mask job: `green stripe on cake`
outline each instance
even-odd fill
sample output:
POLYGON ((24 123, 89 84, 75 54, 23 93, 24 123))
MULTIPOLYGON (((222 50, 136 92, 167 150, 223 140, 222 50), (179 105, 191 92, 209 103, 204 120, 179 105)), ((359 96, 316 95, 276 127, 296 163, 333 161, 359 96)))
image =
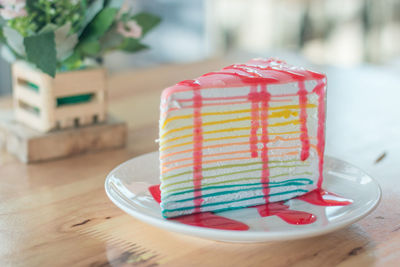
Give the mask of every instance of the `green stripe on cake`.
MULTIPOLYGON (((218 185, 235 182, 244 181, 256 181, 256 180, 260 181, 260 177, 246 177, 242 178, 234 179, 230 180, 226 180, 218 182, 203 184, 202 183, 202 187, 204 187, 218 185)), ((287 173, 281 174, 273 176, 270 176, 269 179, 274 178, 285 176, 296 176, 311 175, 314 173, 310 172, 304 172, 302 173, 293 174, 287 173)), ((163 190, 168 186, 163 187, 162 185, 161 189, 162 189, 164 194, 178 191, 183 190, 189 190, 195 188, 192 186, 184 187, 167 190, 163 190)), ((193 180, 187 180, 189 181, 185 181, 185 182, 189 182, 193 180)), ((207 178, 203 178, 204 181, 207 178)))
MULTIPOLYGON (((168 199, 169 197, 189 193, 196 191, 200 191, 204 192, 209 190, 218 189, 225 189, 236 187, 248 187, 250 188, 236 190, 226 191, 222 191, 210 194, 203 194, 202 197, 207 197, 220 195, 238 192, 242 191, 255 190, 266 188, 270 188, 286 186, 302 186, 309 185, 313 184, 313 180, 305 178, 297 178, 294 179, 278 182, 261 183, 241 184, 226 185, 218 186, 202 187, 201 189, 193 190, 186 190, 181 192, 173 193, 168 195, 164 198, 162 198, 163 201, 168 199), (262 184, 269 186, 263 186, 253 187, 262 184)), ((195 198, 190 198, 185 200, 189 200, 195 198)))
MULTIPOLYGON (((221 177, 226 176, 238 174, 247 173, 257 171, 261 171, 262 169, 263 168, 258 168, 256 169, 252 169, 240 171, 233 172, 229 173, 225 173, 217 175, 207 176, 203 177, 202 180, 212 179, 221 177)), ((303 164, 301 165, 294 165, 278 166, 280 165, 269 167, 269 169, 281 168, 285 168, 304 167, 311 167, 308 165, 303 164)), ((169 187, 175 185, 186 183, 193 181, 192 179, 187 179, 189 180, 185 180, 177 182, 167 184, 162 186, 162 189, 164 189, 169 187)))
MULTIPOLYGON (((263 198, 266 196, 262 195, 261 196, 257 196, 245 198, 243 198, 239 200, 226 201, 220 202, 209 203, 201 205, 201 207, 206 207, 220 205, 225 205, 233 203, 236 203, 249 200, 263 198)), ((275 193, 267 195, 267 197, 271 197, 281 195, 296 193, 306 193, 310 191, 302 189, 296 189, 298 190, 294 190, 283 192, 275 193)), ((190 207, 185 207, 173 209, 164 209, 163 208, 162 213, 179 211, 191 210, 195 208, 195 206, 188 206, 190 207)), ((221 209, 213 210, 213 212, 219 212, 223 210, 228 210, 246 207, 248 207, 248 205, 243 205, 245 206, 235 207, 225 208, 221 209)))
POLYGON ((251 188, 235 190, 218 192, 209 194, 202 194, 202 195, 197 197, 179 200, 175 200, 174 202, 183 202, 192 200, 200 198, 212 197, 216 196, 232 194, 245 191, 253 191, 260 190, 268 188, 272 188, 286 186, 301 186, 305 184, 298 183, 294 183, 292 184, 279 185, 271 186, 267 186, 251 187, 251 188))

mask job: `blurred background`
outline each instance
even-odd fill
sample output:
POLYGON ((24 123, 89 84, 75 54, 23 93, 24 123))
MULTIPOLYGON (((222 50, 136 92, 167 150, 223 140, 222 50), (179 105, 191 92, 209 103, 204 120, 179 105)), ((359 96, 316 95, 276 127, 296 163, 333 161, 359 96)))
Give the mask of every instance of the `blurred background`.
MULTIPOLYGON (((218 57, 233 57, 238 54, 243 55, 262 57, 275 56, 283 58, 298 57, 313 64, 318 64, 350 67, 365 64, 391 65, 400 71, 400 0, 201 0, 130 0, 129 2, 133 9, 139 11, 144 10, 160 15, 163 19, 163 23, 147 36, 144 42, 151 46, 151 50, 129 55, 119 52, 111 53, 106 58, 105 63, 111 73, 134 68, 144 68, 171 63, 188 63, 218 57)), ((0 61, 0 94, 11 94, 10 73, 8 63, 0 61)))

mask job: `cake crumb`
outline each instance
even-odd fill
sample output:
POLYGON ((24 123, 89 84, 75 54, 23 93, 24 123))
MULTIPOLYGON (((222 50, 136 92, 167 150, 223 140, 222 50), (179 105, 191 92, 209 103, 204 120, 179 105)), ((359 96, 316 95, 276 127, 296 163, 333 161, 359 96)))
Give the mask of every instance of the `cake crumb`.
POLYGON ((386 152, 384 152, 375 160, 375 164, 377 164, 383 160, 386 156, 387 155, 386 152))

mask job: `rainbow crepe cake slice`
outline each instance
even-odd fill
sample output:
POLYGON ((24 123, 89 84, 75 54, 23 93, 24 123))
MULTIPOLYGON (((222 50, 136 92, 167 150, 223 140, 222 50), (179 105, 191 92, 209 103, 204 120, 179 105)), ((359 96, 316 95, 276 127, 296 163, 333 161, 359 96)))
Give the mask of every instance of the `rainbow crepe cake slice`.
POLYGON ((164 90, 161 101, 160 132, 161 206, 163 216, 167 218, 208 211, 221 211, 287 200, 321 187, 322 181, 325 129, 325 109, 326 75, 289 65, 282 61, 271 59, 255 59, 243 64, 231 65, 219 71, 206 74, 194 80, 186 80, 164 90))

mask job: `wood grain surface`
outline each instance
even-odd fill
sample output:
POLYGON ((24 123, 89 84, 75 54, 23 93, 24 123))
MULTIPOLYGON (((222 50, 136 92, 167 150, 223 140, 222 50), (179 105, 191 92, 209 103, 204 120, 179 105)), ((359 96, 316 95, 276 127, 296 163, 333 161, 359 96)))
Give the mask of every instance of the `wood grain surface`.
MULTIPOLYGON (((181 80, 193 78, 208 71, 215 70, 233 62, 218 60, 209 61, 187 65, 171 65, 145 70, 127 72, 110 76, 109 82, 111 88, 109 97, 110 111, 113 115, 126 120, 129 127, 127 148, 88 154, 71 158, 37 164, 24 165, 3 150, 0 154, 0 266, 211 266, 400 266, 400 121, 399 117, 400 75, 394 70, 381 67, 361 67, 353 69, 317 68, 328 73, 329 88, 328 93, 327 153, 359 166, 378 180, 383 190, 382 202, 377 209, 367 217, 351 226, 327 235, 302 240, 253 244, 232 244, 205 240, 168 232, 145 224, 131 217, 120 210, 109 201, 104 191, 104 180, 108 172, 117 165, 131 158, 158 149, 154 141, 157 137, 160 93, 162 89, 181 80)), ((0 100, 0 107, 10 106, 10 100, 0 100)))

